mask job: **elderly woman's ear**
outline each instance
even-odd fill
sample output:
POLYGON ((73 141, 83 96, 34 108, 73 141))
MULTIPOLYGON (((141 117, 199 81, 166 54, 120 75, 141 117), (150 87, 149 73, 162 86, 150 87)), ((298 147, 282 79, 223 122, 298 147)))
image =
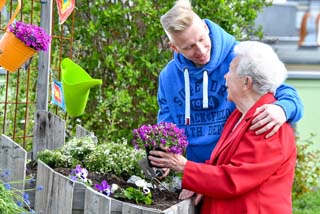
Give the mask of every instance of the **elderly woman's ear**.
POLYGON ((248 88, 252 88, 251 87, 253 83, 253 80, 251 76, 246 76, 244 81, 244 85, 248 88))

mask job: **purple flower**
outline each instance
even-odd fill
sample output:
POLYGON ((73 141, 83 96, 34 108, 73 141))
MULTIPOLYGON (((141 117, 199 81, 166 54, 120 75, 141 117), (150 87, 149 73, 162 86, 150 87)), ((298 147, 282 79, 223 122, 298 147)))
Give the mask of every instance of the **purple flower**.
POLYGON ((39 191, 43 190, 43 186, 41 185, 40 184, 37 188, 38 192, 39 191))
POLYGON ((71 180, 76 181, 78 179, 79 179, 84 182, 87 182, 88 181, 87 177, 88 175, 88 171, 84 168, 83 168, 79 165, 77 165, 76 168, 71 171, 71 175, 70 176, 71 180))
POLYGON ((28 193, 24 193, 23 195, 23 199, 26 200, 30 199, 29 198, 29 194, 28 193))
POLYGON ((187 146, 188 142, 183 130, 178 127, 173 123, 167 122, 163 122, 158 124, 152 125, 143 125, 139 128, 133 130, 133 138, 132 143, 136 149, 147 147, 150 149, 159 148, 161 145, 168 148, 168 152, 178 154, 182 154, 187 146))
POLYGON ((11 185, 8 183, 4 183, 4 185, 5 189, 10 190, 11 189, 11 185))
POLYGON ((9 169, 5 169, 4 172, 3 171, 0 175, 0 177, 5 177, 9 176, 10 172, 9 169))
POLYGON ((51 41, 51 37, 46 33, 44 29, 35 25, 23 23, 18 21, 14 23, 9 26, 9 31, 13 33, 16 37, 29 47, 34 49, 37 51, 47 51, 49 47, 49 45, 51 41))
POLYGON ((29 184, 32 184, 36 182, 36 181, 35 177, 33 177, 29 180, 29 184))
POLYGON ((23 205, 23 202, 19 201, 17 201, 16 204, 20 207, 24 206, 23 205))
POLYGON ((100 192, 106 195, 107 196, 109 196, 111 192, 111 186, 106 182, 108 181, 104 180, 100 183, 102 184, 95 184, 95 188, 100 192))
POLYGON ((72 181, 77 181, 77 176, 71 175, 70 178, 72 181))

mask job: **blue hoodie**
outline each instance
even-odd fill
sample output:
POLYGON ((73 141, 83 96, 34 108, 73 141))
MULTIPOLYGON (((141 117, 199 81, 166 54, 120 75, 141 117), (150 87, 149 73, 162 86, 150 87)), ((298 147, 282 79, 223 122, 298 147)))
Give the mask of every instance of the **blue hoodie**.
MULTIPOLYGON (((233 49, 237 42, 234 37, 226 32, 216 24, 209 20, 205 20, 210 32, 209 36, 211 40, 211 57, 209 62, 205 65, 201 67, 197 67, 189 60, 179 53, 174 52, 174 59, 169 62, 161 72, 159 77, 158 100, 159 107, 158 118, 158 123, 165 121, 175 123, 179 127, 185 130, 189 143, 186 153, 187 159, 197 162, 204 162, 209 159, 212 151, 218 141, 226 120, 235 108, 234 104, 227 100, 227 93, 225 83, 224 75, 228 72, 230 63, 234 57, 233 49)), ((295 89, 287 85, 283 85, 276 91, 277 104, 283 108, 289 121, 298 121, 302 116, 303 107, 295 89), (278 98, 277 94, 281 94, 278 98)))

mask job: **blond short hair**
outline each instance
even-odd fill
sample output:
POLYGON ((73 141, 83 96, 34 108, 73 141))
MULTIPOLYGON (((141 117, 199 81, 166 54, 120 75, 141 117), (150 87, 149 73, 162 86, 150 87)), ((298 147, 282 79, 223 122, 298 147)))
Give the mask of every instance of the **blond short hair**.
POLYGON ((177 0, 174 6, 168 11, 165 14, 161 16, 160 21, 166 33, 170 40, 171 40, 171 36, 170 35, 174 33, 178 33, 182 32, 192 25, 194 17, 195 17, 195 13, 193 12, 191 4, 189 0, 177 0))

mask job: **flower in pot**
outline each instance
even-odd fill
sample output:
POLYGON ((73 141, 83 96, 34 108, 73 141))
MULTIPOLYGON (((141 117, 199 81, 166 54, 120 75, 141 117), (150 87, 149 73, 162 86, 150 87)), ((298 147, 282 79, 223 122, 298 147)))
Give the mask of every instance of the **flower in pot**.
POLYGON ((0 44, 0 65, 9 71, 13 72, 15 71, 38 51, 47 51, 49 47, 51 41, 51 37, 46 33, 44 29, 38 26, 17 21, 9 25, 6 32, 1 39, 0 44))
POLYGON ((133 139, 132 143, 136 149, 145 148, 148 150, 159 149, 162 147, 166 147, 168 152, 178 154, 182 154, 188 144, 188 142, 183 129, 178 128, 174 123, 168 122, 163 122, 153 125, 143 125, 137 129, 133 130, 133 139))
POLYGON ((25 22, 19 22, 19 21, 12 24, 8 27, 9 31, 10 32, 11 32, 21 41, 27 46, 37 51, 47 51, 49 47, 49 45, 51 41, 51 37, 46 33, 44 29, 36 25, 24 23, 25 22))

